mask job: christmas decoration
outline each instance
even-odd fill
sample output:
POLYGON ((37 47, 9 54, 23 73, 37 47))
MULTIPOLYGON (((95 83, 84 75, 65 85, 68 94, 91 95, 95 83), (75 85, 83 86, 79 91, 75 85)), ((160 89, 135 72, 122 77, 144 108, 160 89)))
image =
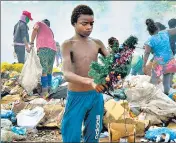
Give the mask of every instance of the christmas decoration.
POLYGON ((109 91, 113 91, 115 94, 114 90, 122 88, 123 80, 129 73, 131 68, 132 55, 135 48, 136 43, 137 45, 138 39, 134 36, 130 36, 130 37, 126 39, 124 43, 120 46, 119 45, 118 40, 113 37, 108 41, 112 43, 109 43, 111 49, 111 53, 107 56, 106 57, 100 56, 101 64, 97 62, 92 62, 90 66, 90 70, 88 74, 89 76, 93 78, 95 83, 97 84, 101 84, 109 86, 108 87, 105 92, 108 92, 110 95, 109 91))

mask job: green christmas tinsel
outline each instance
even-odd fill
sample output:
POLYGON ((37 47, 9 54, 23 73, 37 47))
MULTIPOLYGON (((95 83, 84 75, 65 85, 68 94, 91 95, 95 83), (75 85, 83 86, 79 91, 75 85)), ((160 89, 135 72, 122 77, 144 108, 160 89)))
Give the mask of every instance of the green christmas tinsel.
POLYGON ((113 45, 111 54, 105 57, 102 56, 99 58, 101 62, 101 64, 97 62, 92 62, 90 66, 90 70, 88 74, 89 76, 93 78, 95 83, 98 84, 107 84, 112 90, 113 86, 112 88, 113 83, 117 81, 117 80, 116 76, 120 74, 122 78, 126 77, 129 74, 131 67, 132 53, 130 54, 128 54, 127 58, 123 64, 117 64, 117 61, 122 59, 121 58, 125 59, 123 58, 126 56, 121 56, 122 55, 126 52, 126 53, 129 52, 129 48, 132 51, 134 50, 138 40, 135 36, 130 36, 125 40, 123 44, 123 48, 120 48, 118 44, 116 43, 113 45), (108 82, 106 81, 106 77, 108 76, 110 77, 110 81, 108 82), (118 54, 120 55, 120 58, 118 60, 118 54), (112 74, 112 73, 114 73, 113 77, 112 74))

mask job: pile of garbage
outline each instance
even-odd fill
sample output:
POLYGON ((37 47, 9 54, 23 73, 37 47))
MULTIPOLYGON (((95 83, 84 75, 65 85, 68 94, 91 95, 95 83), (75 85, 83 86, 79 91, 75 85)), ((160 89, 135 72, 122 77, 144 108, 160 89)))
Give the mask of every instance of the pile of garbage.
MULTIPOLYGON (((149 76, 141 75, 131 76, 125 79, 123 92, 126 94, 125 98, 117 99, 118 98, 113 98, 103 93, 104 101, 104 108, 103 129, 100 136, 100 140, 106 141, 125 142, 123 141, 134 142, 150 142, 148 141, 159 142, 163 141, 167 142, 171 141, 176 142, 176 92, 173 86, 170 96, 168 96, 163 93, 162 83, 157 87, 151 84, 149 76)), ((64 112, 67 90, 67 84, 63 79, 62 72, 57 68, 53 69, 52 91, 48 99, 43 99, 39 94, 41 89, 40 84, 35 88, 31 94, 28 94, 25 90, 19 83, 19 78, 23 64, 10 64, 4 63, 0 65, 3 70, 1 74, 1 125, 1 141, 7 142, 14 141, 58 141, 58 142, 62 141, 60 132, 61 120, 64 112)), ((176 76, 174 76, 174 85, 176 82, 176 76)))
POLYGON ((163 141, 167 142, 172 141, 176 141, 176 102, 173 97, 176 92, 172 93, 168 96, 163 93, 162 82, 157 87, 150 83, 150 77, 143 75, 138 75, 136 76, 130 76, 125 80, 124 84, 124 88, 123 90, 126 96, 126 100, 113 99, 109 99, 109 100, 105 102, 105 110, 104 123, 106 127, 109 131, 109 134, 111 141, 120 142, 122 137, 127 139, 125 140, 129 142, 140 141, 147 141, 145 142, 153 141, 158 142, 163 141), (137 138, 142 138, 142 140, 137 140, 137 138))
POLYGON ((172 88, 175 89, 176 89, 176 73, 173 77, 173 83, 172 88))
POLYGON ((2 73, 1 74, 1 102, 1 141, 6 142, 24 140, 28 140, 28 135, 36 134, 37 127, 55 127, 60 128, 60 122, 63 112, 65 101, 67 89, 67 83, 63 80, 63 76, 61 71, 57 68, 53 69, 52 85, 52 89, 49 97, 47 100, 42 98, 40 95, 41 89, 40 83, 33 91, 30 96, 26 91, 19 83, 19 78, 24 64, 10 64, 5 62, 1 64, 2 73))

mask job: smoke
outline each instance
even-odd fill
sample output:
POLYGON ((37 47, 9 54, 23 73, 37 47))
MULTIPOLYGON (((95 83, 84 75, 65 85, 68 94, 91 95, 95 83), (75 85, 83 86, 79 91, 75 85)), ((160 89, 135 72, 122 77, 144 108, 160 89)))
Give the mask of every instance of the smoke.
MULTIPOLYGON (((93 31, 90 36, 101 40, 105 44, 106 48, 108 44, 108 38, 112 37, 116 37, 121 44, 127 38, 131 35, 136 35, 139 39, 139 47, 142 47, 144 42, 146 41, 149 35, 146 29, 145 23, 145 19, 150 16, 156 20, 163 23, 167 26, 167 22, 170 18, 174 17, 175 11, 170 7, 165 3, 154 2, 150 1, 146 2, 138 1, 37 1, 31 2, 33 1, 21 2, 19 1, 15 3, 9 2, 3 2, 1 13, 1 30, 1 51, 2 54, 1 61, 14 62, 15 60, 13 57, 13 47, 11 46, 13 39, 13 27, 17 22, 23 10, 27 10, 31 12, 34 20, 29 23, 29 34, 31 35, 32 30, 34 23, 41 20, 45 18, 49 19, 51 23, 51 28, 53 31, 55 36, 55 40, 59 42, 60 44, 64 42, 64 40, 68 39, 74 35, 74 29, 71 24, 70 20, 72 11, 75 6, 79 4, 84 4, 88 5, 93 9, 95 16, 95 22, 93 31), (155 5, 152 8, 155 10, 151 11, 151 5, 155 5), (159 13, 159 15, 156 14, 159 13)), ((139 53, 143 53, 142 52, 138 50, 139 53)))

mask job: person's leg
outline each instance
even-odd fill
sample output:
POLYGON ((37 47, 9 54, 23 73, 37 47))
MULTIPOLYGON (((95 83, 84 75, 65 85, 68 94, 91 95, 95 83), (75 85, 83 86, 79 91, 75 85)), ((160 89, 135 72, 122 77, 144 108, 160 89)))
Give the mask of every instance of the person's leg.
POLYGON ((84 93, 86 92, 76 92, 68 91, 66 105, 65 110, 61 124, 61 130, 63 142, 80 142, 81 140, 81 131, 82 123, 86 113, 87 109, 86 107, 89 100, 89 95, 85 95, 84 93))
POLYGON ((168 74, 164 74, 163 76, 163 80, 164 92, 167 96, 168 95, 170 90, 170 78, 171 74, 170 73, 168 74))
POLYGON ((17 55, 18 63, 23 63, 24 65, 25 59, 25 46, 20 46, 16 45, 14 46, 16 55, 17 55))
POLYGON ((155 85, 157 85, 159 81, 159 76, 158 78, 156 73, 152 68, 151 77, 151 78, 150 82, 155 85))
POLYGON ((170 76, 170 87, 172 87, 173 82, 173 78, 174 74, 173 72, 170 76))
POLYGON ((86 116, 84 122, 85 128, 83 133, 84 135, 84 142, 97 142, 99 141, 99 137, 102 129, 102 122, 104 111, 104 104, 103 95, 94 91, 94 93, 92 94, 94 94, 93 98, 91 96, 93 96, 91 95, 90 94, 90 98, 93 100, 89 99, 92 103, 92 107, 91 105, 90 108, 86 114, 86 116))
POLYGON ((47 63, 48 59, 47 53, 48 53, 46 48, 40 48, 38 52, 38 55, 40 59, 40 61, 42 68, 42 74, 41 81, 42 87, 42 91, 41 95, 44 96, 48 94, 48 80, 47 73, 48 61, 47 63))
POLYGON ((47 73, 48 81, 48 88, 49 92, 50 92, 52 84, 52 72, 55 58, 56 52, 54 50, 48 49, 48 57, 49 55, 48 60, 48 69, 47 73))

